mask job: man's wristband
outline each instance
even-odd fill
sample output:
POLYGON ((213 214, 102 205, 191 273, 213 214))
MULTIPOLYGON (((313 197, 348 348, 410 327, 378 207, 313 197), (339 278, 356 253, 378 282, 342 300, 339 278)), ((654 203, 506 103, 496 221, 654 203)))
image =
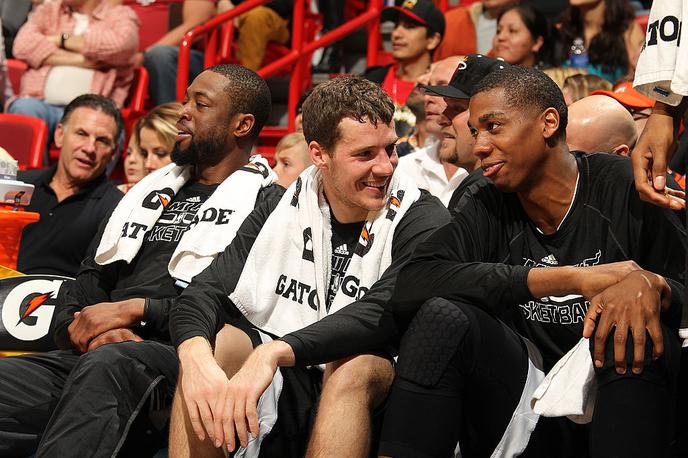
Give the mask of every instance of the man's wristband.
POLYGON ((147 324, 147 319, 150 307, 150 299, 145 297, 144 302, 144 308, 142 316, 139 324, 140 324, 141 327, 145 327, 148 323, 147 324))

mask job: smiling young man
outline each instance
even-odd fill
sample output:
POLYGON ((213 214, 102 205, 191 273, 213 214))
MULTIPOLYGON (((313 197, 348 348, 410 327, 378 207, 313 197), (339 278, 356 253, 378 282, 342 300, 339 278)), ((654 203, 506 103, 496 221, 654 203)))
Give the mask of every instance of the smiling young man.
POLYGON ((99 226, 123 196, 106 178, 105 169, 117 150, 117 142, 123 127, 119 111, 112 101, 100 95, 89 94, 78 97, 65 107, 65 111, 55 131, 55 141, 60 150, 58 164, 45 170, 20 172, 18 178, 25 182, 35 184, 35 190, 28 211, 39 212, 41 220, 26 227, 23 233, 17 261, 18 270, 27 274, 50 274, 74 277, 91 241, 96 234, 99 226))
POLYGON ((383 90, 389 95, 397 106, 403 106, 415 86, 419 77, 429 70, 432 59, 432 54, 441 42, 445 29, 444 16, 431 0, 404 1, 402 6, 389 7, 382 10, 381 21, 393 21, 395 25, 391 35, 393 64, 372 67, 366 70, 364 77, 382 85, 383 90))
MULTIPOLYGON (((170 330, 178 347, 182 375, 173 413, 170 447, 171 456, 222 455, 221 445, 236 448, 235 430, 247 456, 303 456, 311 429, 308 456, 366 456, 371 445, 371 412, 384 400, 393 372, 390 360, 382 353, 330 358, 324 377, 318 368, 302 366, 276 371, 277 360, 290 367, 306 349, 294 341, 276 341, 256 346, 316 322, 332 313, 353 304, 384 308, 393 290, 398 269, 419 241, 448 219, 448 213, 437 199, 417 189, 410 179, 394 173, 397 162, 392 100, 375 84, 360 77, 339 77, 317 86, 303 105, 303 127, 314 166, 304 171, 279 202, 259 208, 248 218, 234 241, 212 265, 189 286, 173 307, 170 330), (237 314, 246 317, 252 326, 231 327, 237 314), (319 396, 318 414, 312 426, 312 416, 319 396), (246 418, 255 441, 247 439, 246 418), (259 413, 255 405, 262 394, 259 413), (243 369, 234 375, 247 356, 243 369), (210 344, 215 340, 215 356, 210 344)), ((384 344, 371 350, 385 352, 384 344)))
POLYGON ((174 163, 153 172, 129 190, 95 238, 77 276, 62 295, 54 326, 54 339, 62 351, 0 359, 0 456, 26 456, 36 451, 36 456, 138 456, 155 451, 156 435, 150 432, 164 428, 177 378, 178 361, 168 333, 169 303, 231 240, 242 222, 258 203, 281 198, 281 188, 269 185, 275 178, 264 161, 248 158, 269 112, 270 94, 265 82, 256 73, 236 65, 219 65, 206 70, 192 82, 179 115, 177 144, 173 153, 174 163), (140 439, 124 444, 129 433, 143 434, 140 439))
POLYGON ((625 158, 603 154, 572 156, 566 145, 567 109, 560 91, 548 77, 535 70, 511 66, 487 76, 472 93, 469 123, 475 141, 474 154, 480 159, 485 178, 471 184, 460 199, 454 221, 423 241, 399 276, 393 302, 397 311, 418 310, 403 338, 382 434, 382 456, 449 456, 459 444, 462 454, 487 457, 497 450, 506 456, 623 457, 665 456, 672 438, 679 350, 676 332, 686 302, 682 278, 685 261, 685 232, 674 213, 641 202, 634 189, 631 163, 625 158), (545 373, 570 350, 589 361, 576 369, 594 368, 595 395, 585 390, 575 391, 577 372, 559 371, 558 381, 566 380, 555 407, 563 409, 538 418, 530 402, 545 373), (580 426, 563 416, 576 414, 588 426, 580 426), (580 409, 565 410, 561 404, 577 401, 580 409))

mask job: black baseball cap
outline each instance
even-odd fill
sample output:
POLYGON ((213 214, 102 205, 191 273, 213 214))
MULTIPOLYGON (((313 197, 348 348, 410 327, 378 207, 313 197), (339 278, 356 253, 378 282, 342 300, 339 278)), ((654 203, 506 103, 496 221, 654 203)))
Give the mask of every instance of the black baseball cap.
POLYGON ((381 13, 381 20, 397 22, 400 14, 404 15, 408 18, 429 28, 432 32, 436 32, 443 36, 445 31, 445 19, 442 13, 431 0, 405 0, 401 2, 397 2, 397 6, 388 7, 383 9, 381 13))
POLYGON ((449 84, 445 86, 418 85, 422 92, 447 98, 456 99, 470 99, 476 86, 485 76, 494 71, 503 69, 510 65, 506 62, 502 60, 478 54, 472 54, 463 58, 452 76, 449 84))

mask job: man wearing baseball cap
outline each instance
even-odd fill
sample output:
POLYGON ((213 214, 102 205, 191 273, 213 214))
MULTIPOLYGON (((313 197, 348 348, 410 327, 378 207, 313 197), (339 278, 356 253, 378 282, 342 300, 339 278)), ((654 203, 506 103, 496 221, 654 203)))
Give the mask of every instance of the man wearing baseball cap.
MULTIPOLYGON (((471 144, 451 146, 451 151, 443 151, 440 146, 445 145, 445 139, 452 136, 456 142, 456 130, 452 125, 452 120, 466 110, 472 87, 488 73, 495 69, 509 65, 502 61, 480 55, 454 56, 435 63, 428 78, 429 84, 419 84, 424 97, 428 133, 434 128, 439 141, 435 141, 400 159, 398 170, 414 178, 418 187, 429 191, 447 205, 456 189, 473 169, 475 161, 470 161, 470 165, 461 161, 455 151, 457 146, 464 152, 468 147, 469 159, 473 157, 470 152, 471 144), (449 105, 453 106, 447 113, 446 109, 449 105)), ((463 119, 463 129, 467 128, 463 119)))
MULTIPOLYGON (((456 122, 456 118, 468 109, 469 100, 475 89, 484 77, 495 71, 500 71, 512 66, 505 61, 478 54, 471 54, 463 58, 454 73, 448 85, 433 85, 420 86, 421 91, 426 95, 443 97, 446 105, 443 115, 449 122, 456 122)), ((465 177, 453 193, 448 205, 449 212, 454 214, 459 200, 464 190, 471 184, 482 177, 482 169, 478 168, 465 177)))
POLYGON ((381 21, 392 21, 396 24, 391 35, 393 64, 371 67, 364 72, 364 77, 374 82, 381 84, 383 89, 393 100, 397 106, 403 105, 414 87, 418 78, 428 70, 432 60, 432 53, 440 43, 445 30, 444 16, 431 0, 406 0, 383 10, 381 16, 381 21))

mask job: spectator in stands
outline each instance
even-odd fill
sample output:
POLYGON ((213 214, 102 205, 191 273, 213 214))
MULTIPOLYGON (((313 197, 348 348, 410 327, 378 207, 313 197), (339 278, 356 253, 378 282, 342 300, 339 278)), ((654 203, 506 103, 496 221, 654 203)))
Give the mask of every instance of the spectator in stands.
POLYGON ((433 52, 441 42, 445 29, 444 17, 431 0, 419 0, 415 2, 405 2, 400 6, 389 7, 384 9, 381 16, 381 20, 395 22, 391 38, 392 42, 394 63, 384 66, 371 67, 366 70, 364 77, 374 82, 381 84, 383 89, 392 99, 398 107, 403 106, 417 82, 418 78, 430 68, 433 52))
POLYGON ((438 60, 457 55, 465 55, 479 53, 486 54, 493 47, 493 39, 497 30, 497 18, 502 11, 511 6, 518 3, 518 0, 484 0, 466 6, 462 6, 451 10, 446 13, 446 35, 434 54, 434 59, 438 60))
POLYGON ((588 153, 602 152, 624 156, 629 156, 637 140, 638 134, 631 114, 618 102, 612 98, 601 95, 592 95, 575 102, 568 107, 568 125, 566 131, 566 141, 571 151, 580 151, 588 153))
POLYGON ((173 152, 179 130, 176 125, 182 105, 176 102, 171 102, 156 107, 143 117, 137 125, 136 131, 138 136, 138 145, 145 162, 145 167, 148 173, 156 170, 172 162, 171 154, 173 152))
POLYGON ((302 132, 294 132, 283 137, 276 146, 275 151, 275 165, 272 170, 277 174, 278 179, 277 183, 287 189, 300 173, 312 164, 307 143, 302 132))
POLYGON ((309 95, 312 91, 312 89, 308 89, 300 97, 296 107, 295 124, 295 128, 296 132, 303 132, 302 119, 303 118, 302 111, 302 107, 304 102, 309 95))
POLYGON ((422 85, 421 89, 424 93, 426 121, 426 130, 434 137, 427 145, 399 159, 398 172, 406 174, 413 178, 419 188, 427 190, 447 205, 454 191, 469 172, 457 165, 457 158, 456 149, 448 146, 440 150, 440 146, 443 141, 442 129, 447 128, 447 132, 456 137, 455 131, 451 128, 451 119, 466 109, 467 102, 463 100, 463 106, 455 107, 447 110, 448 105, 444 98, 444 91, 437 88, 444 88, 453 81, 460 81, 466 73, 466 68, 472 73, 476 60, 484 59, 488 62, 496 62, 492 58, 471 56, 467 58, 456 56, 436 62, 428 80, 428 85, 422 85))
MULTIPOLYGON (((13 91, 9 75, 6 58, 6 54, 4 45, 4 41, 2 37, 0 37, 0 111, 1 113, 4 109, 5 102, 9 100, 13 95, 13 91)), ((0 19, 0 30, 2 27, 2 22, 0 19)))
MULTIPOLYGON (((397 145, 397 154, 400 158, 425 145, 430 141, 435 141, 435 136, 429 134, 425 117, 424 96, 421 92, 418 86, 415 87, 407 99, 406 103, 395 111, 395 130, 399 138, 397 145)), ((422 75, 418 80, 420 82, 425 79, 422 75)))
POLYGON ((634 89, 631 82, 620 83, 613 91, 600 90, 592 91, 590 95, 605 95, 613 98, 623 105, 631 114, 634 120, 639 137, 640 136, 652 112, 652 108, 655 104, 655 100, 648 97, 640 93, 634 89))
POLYGON ((33 5, 41 2, 37 0, 0 0, 0 21, 2 21, 2 36, 5 42, 6 54, 8 58, 13 58, 12 51, 14 40, 20 28, 26 21, 33 5))
POLYGON ((41 219, 37 222, 29 225, 24 229, 19 250, 17 266, 19 271, 28 274, 51 274, 75 277, 89 245, 100 225, 122 197, 122 193, 109 184, 105 176, 105 169, 118 149, 117 143, 123 128, 120 113, 112 101, 102 96, 86 94, 78 97, 68 104, 55 131, 55 143, 60 149, 60 156, 57 164, 48 169, 20 172, 18 178, 22 181, 36 185, 28 210, 40 213, 41 219))
POLYGON ((22 26, 14 42, 14 54, 16 58, 26 61, 30 67, 22 77, 20 97, 11 102, 8 112, 30 115, 44 120, 47 125, 50 139, 66 105, 77 96, 86 93, 93 93, 109 97, 121 108, 125 102, 133 76, 132 58, 138 46, 138 20, 134 12, 128 7, 101 0, 58 0, 45 3, 37 7, 26 24, 22 26))
POLYGON ((554 29, 550 26, 544 14, 529 5, 517 5, 504 10, 498 17, 497 30, 493 41, 492 52, 494 57, 501 58, 512 65, 520 65, 542 69, 560 65, 555 56, 555 49, 556 41, 554 29))
POLYGON ((117 188, 124 193, 128 192, 132 187, 148 174, 148 172, 145 167, 145 160, 138 145, 138 137, 135 126, 131 134, 127 147, 124 162, 125 183, 118 185, 117 188))
POLYGON ((635 21, 635 13, 628 0, 571 0, 571 7, 564 15, 560 31, 562 35, 563 51, 572 53, 571 49, 575 39, 581 39, 584 47, 583 53, 572 60, 570 53, 568 64, 574 66, 581 66, 587 69, 589 73, 600 76, 614 83, 625 75, 632 72, 635 67, 639 49, 644 43, 644 33, 635 21))
POLYGON ((609 81, 596 75, 582 74, 583 73, 567 77, 564 81, 562 90, 565 102, 569 105, 581 99, 590 95, 593 91, 600 90, 611 90, 613 86, 609 81))
MULTIPOLYGON (((177 100, 176 91, 177 70, 179 45, 186 33, 209 19, 216 13, 216 0, 183 0, 181 18, 181 23, 167 31, 172 0, 166 0, 150 2, 139 2, 126 0, 124 4, 131 4, 138 14, 141 20, 142 34, 142 42, 134 61, 136 66, 144 65, 149 74, 149 94, 154 105, 159 105, 177 100)), ((197 49, 191 49, 189 64, 189 82, 193 80, 203 69, 203 52, 197 49)))
MULTIPOLYGON (((460 169, 464 169, 470 174, 479 167, 479 159, 473 153, 474 142, 468 124, 470 112, 467 110, 451 118, 451 126, 446 126, 443 130, 443 135, 453 135, 455 140, 454 153, 449 162, 453 163, 460 169)), ((446 156, 450 157, 448 153, 446 156)))
MULTIPOLYGON (((255 7, 238 18, 238 35, 236 56, 243 66, 257 71, 262 65, 266 48, 269 42, 287 44, 290 36, 289 25, 293 10, 294 4, 293 0, 274 0, 263 6, 255 7)), ((234 0, 233 4, 238 5, 246 0, 234 0)))
POLYGON ((0 359, 0 456, 28 456, 39 446, 36 456, 130 456, 145 456, 165 423, 165 409, 169 407, 177 379, 178 359, 173 347, 169 345, 168 318, 170 301, 229 244, 246 216, 260 203, 280 200, 283 189, 269 184, 276 178, 263 159, 249 161, 250 153, 268 116, 271 102, 268 86, 258 75, 238 65, 219 65, 202 72, 188 88, 188 101, 180 112, 178 140, 174 156, 175 164, 154 172, 133 188, 101 227, 74 282, 67 289, 56 312, 53 337, 61 350, 42 354, 0 359), (137 432, 142 438, 130 454, 122 452, 126 437, 137 432))

